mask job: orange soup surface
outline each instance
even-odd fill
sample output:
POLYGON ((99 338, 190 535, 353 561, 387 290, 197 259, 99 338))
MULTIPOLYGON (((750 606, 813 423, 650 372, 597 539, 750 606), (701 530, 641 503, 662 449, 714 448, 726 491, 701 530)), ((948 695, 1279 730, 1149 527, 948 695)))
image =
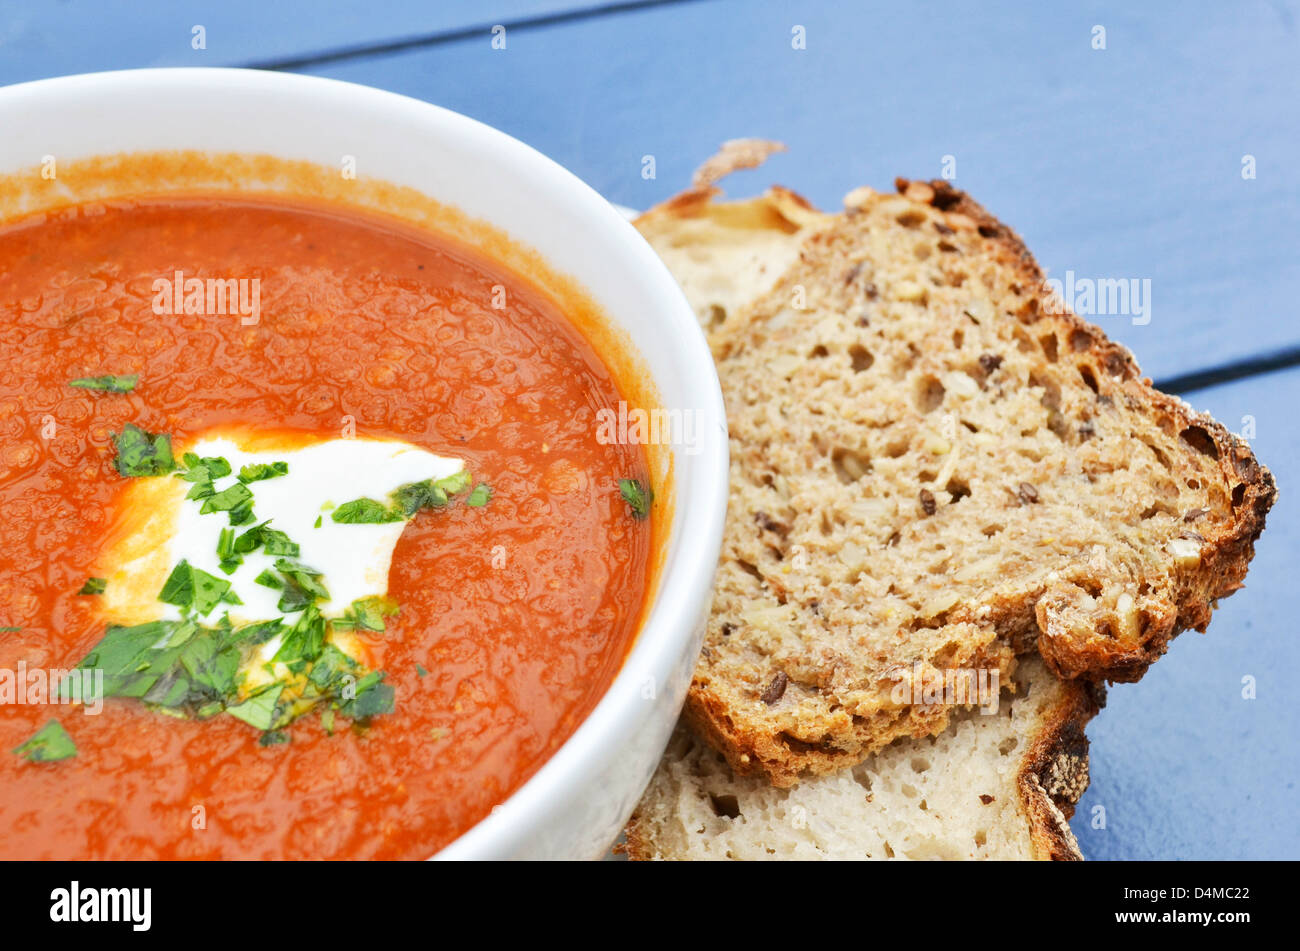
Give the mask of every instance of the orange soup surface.
POLYGON ((128 485, 142 477, 119 474, 117 437, 128 425, 169 437, 176 450, 212 432, 288 433, 303 441, 344 438, 398 439, 441 456, 456 457, 492 492, 485 505, 466 504, 467 494, 412 516, 393 549, 387 596, 401 608, 380 630, 357 629, 371 665, 392 689, 392 712, 356 720, 312 710, 266 736, 234 715, 196 716, 126 697, 109 697, 95 716, 88 705, 27 702, 22 680, 0 707, 0 854, 7 858, 425 858, 472 826, 537 770, 593 708, 617 671, 637 631, 646 594, 651 529, 620 493, 619 479, 645 476, 646 459, 640 446, 600 444, 595 413, 622 398, 612 374, 555 302, 528 280, 449 240, 362 213, 278 199, 190 197, 122 200, 44 213, 0 228, 0 661, 8 676, 74 668, 105 638, 104 596, 80 591, 97 570, 128 485), (243 314, 233 298, 220 313, 166 313, 157 281, 257 280, 258 314, 243 314), (76 752, 49 762, 14 752, 55 718, 76 752), (127 393, 71 387, 70 380, 139 375, 127 393))

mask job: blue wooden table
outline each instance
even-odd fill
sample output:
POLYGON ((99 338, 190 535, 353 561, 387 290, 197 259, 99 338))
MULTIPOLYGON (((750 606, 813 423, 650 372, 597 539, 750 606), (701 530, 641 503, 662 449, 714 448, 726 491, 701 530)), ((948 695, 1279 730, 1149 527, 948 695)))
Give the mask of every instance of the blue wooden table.
POLYGON ((829 208, 852 186, 955 172, 955 181, 1020 231, 1052 275, 1150 279, 1150 321, 1100 317, 1105 330, 1134 349, 1145 371, 1240 432, 1243 427, 1282 488, 1244 591, 1225 601, 1206 636, 1184 635, 1141 684, 1113 688, 1108 707, 1091 727, 1093 782, 1072 824, 1090 858, 1297 858, 1300 838, 1294 815, 1300 766, 1290 675, 1300 667, 1292 601, 1300 532, 1291 486, 1300 485, 1300 329, 1293 292, 1300 284, 1300 59, 1297 55, 1300 2, 1030 4, 920 2, 903 7, 745 0, 467 0, 461 3, 78 0, 37 4, 0 0, 0 84, 92 70, 164 65, 259 66, 340 78, 418 97, 479 118, 540 148, 617 202, 642 208, 682 188, 696 164, 726 138, 758 135, 788 142, 790 152, 727 182, 736 195, 779 181, 829 208), (645 155, 655 156, 656 177, 642 176, 645 155), (493 47, 494 27, 504 27, 505 49, 493 47))

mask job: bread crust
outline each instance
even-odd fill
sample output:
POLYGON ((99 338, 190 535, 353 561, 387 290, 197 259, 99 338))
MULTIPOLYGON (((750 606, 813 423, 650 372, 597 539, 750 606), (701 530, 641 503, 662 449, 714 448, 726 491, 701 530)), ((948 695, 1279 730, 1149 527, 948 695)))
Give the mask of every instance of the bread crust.
POLYGON ((1065 696, 1053 711, 1046 726, 1022 758, 1017 780, 1021 806, 1028 823, 1035 859, 1056 861, 1082 861, 1083 855, 1068 823, 1089 783, 1089 742, 1085 732, 1086 725, 1105 704, 1104 686, 1079 681, 1065 696))

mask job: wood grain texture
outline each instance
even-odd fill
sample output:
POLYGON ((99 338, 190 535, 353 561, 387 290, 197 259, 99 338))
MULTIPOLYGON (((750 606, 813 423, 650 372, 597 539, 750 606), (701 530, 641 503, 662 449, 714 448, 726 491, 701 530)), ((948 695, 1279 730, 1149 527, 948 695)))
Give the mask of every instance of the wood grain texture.
POLYGON ((345 52, 430 43, 449 36, 480 33, 486 38, 493 25, 555 18, 620 6, 619 0, 436 0, 374 0, 364 3, 336 0, 313 2, 261 2, 254 0, 60 0, 56 3, 12 3, 0 10, 0 85, 72 73, 157 66, 265 66, 316 58, 331 58, 345 52), (206 50, 194 50, 190 44, 194 25, 206 27, 206 50))
POLYGON ((894 177, 940 178, 944 155, 955 156, 956 183, 1023 235, 1051 276, 1150 279, 1151 321, 1142 326, 1125 317, 1097 317, 1108 334, 1135 350, 1144 371, 1158 378, 1282 348, 1300 340, 1292 287, 1300 283, 1300 257, 1293 252, 1300 221, 1300 181, 1290 169, 1300 135, 1300 63, 1294 55, 1297 5, 1254 3, 1189 12, 1175 3, 1102 4, 1086 14, 1048 5, 918 3, 901 15, 839 5, 714 0, 516 33, 504 52, 477 41, 307 70, 404 92, 473 115, 537 146, 618 202, 643 209, 670 196, 723 140, 747 135, 778 139, 791 147, 759 171, 739 175, 727 188, 732 195, 756 193, 775 179, 830 209, 855 185, 888 188, 894 177), (1091 49, 1093 25, 1107 26, 1107 50, 1091 49), (792 26, 806 27, 807 50, 791 50, 792 26), (1257 179, 1242 180, 1242 156, 1255 155, 1257 179), (641 178, 645 154, 656 159, 656 179, 641 178))

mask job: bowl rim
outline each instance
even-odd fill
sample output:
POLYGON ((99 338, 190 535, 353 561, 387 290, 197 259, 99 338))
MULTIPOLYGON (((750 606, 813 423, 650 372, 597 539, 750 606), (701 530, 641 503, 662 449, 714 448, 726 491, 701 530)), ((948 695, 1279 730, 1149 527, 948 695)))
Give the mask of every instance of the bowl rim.
MULTIPOLYGON (((692 308, 661 259, 616 207, 574 174, 533 147, 481 121, 413 97, 331 78, 263 70, 219 67, 170 67, 96 72, 48 78, 0 87, 0 111, 14 100, 47 98, 52 109, 58 100, 94 86, 98 95, 111 88, 118 96, 146 94, 153 84, 180 85, 233 95, 325 97, 340 110, 330 121, 338 121, 343 109, 366 107, 386 112, 395 120, 427 123, 474 146, 494 149, 527 166, 577 205, 585 220, 605 233, 610 254, 621 254, 653 284, 655 298, 646 309, 658 316, 654 332, 671 334, 682 377, 674 402, 700 409, 707 424, 700 433, 698 453, 688 457, 673 447, 675 512, 661 545, 661 569, 652 600, 623 663, 595 706, 538 770, 487 815, 432 856, 439 859, 508 858, 528 842, 525 838, 586 784, 595 782, 654 715, 654 704, 641 697, 644 683, 670 684, 683 663, 694 665, 697 635, 708 610, 723 533, 728 490, 728 442, 724 407, 715 365, 692 308)), ((622 324, 635 351, 636 336, 650 331, 622 324)), ((237 141, 231 151, 256 154, 264 150, 240 147, 237 141)), ((136 151, 115 146, 94 155, 136 151)), ((509 226, 491 220, 492 225, 510 235, 509 226)), ((457 206, 456 200, 432 195, 435 199, 457 206)), ((529 246, 547 260, 546 248, 529 246)))

